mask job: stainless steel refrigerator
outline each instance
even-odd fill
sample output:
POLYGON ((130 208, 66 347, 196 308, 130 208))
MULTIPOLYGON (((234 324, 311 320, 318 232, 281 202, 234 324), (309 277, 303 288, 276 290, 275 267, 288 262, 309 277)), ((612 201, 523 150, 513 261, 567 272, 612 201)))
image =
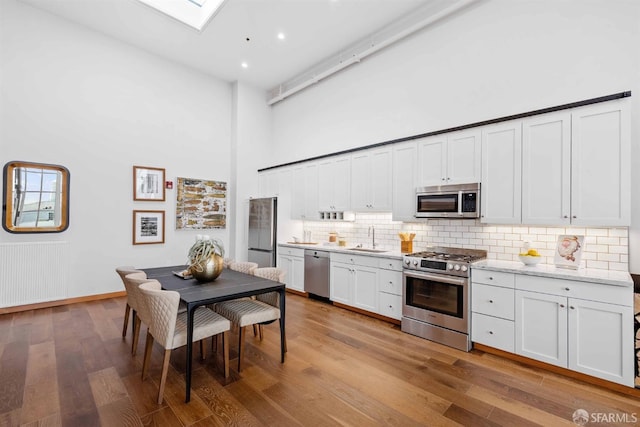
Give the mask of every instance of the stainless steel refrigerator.
POLYGON ((254 262, 258 263, 259 267, 276 267, 277 211, 277 198, 261 198, 259 199, 251 199, 249 203, 248 257, 248 261, 254 262))

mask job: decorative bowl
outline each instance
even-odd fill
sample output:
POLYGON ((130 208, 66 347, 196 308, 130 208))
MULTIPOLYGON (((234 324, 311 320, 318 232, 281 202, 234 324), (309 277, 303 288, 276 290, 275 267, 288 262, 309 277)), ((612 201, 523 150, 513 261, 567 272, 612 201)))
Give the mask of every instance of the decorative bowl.
POLYGON ((531 266, 537 265, 537 264, 541 262, 542 258, 542 256, 521 255, 517 256, 519 257, 520 261, 526 265, 531 266))

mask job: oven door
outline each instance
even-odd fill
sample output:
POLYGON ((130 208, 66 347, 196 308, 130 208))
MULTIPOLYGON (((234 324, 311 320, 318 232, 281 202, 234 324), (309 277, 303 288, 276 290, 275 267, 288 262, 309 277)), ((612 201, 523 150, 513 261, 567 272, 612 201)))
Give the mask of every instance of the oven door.
POLYGON ((469 310, 468 279, 431 273, 403 271, 403 294, 404 298, 402 312, 403 316, 464 333, 468 333, 469 310))

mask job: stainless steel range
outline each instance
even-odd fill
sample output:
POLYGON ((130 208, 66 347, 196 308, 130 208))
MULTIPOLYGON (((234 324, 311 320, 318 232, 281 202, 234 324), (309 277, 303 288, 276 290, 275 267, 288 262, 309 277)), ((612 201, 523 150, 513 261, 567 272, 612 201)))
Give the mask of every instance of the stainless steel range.
POLYGON ((465 351, 471 350, 470 329, 470 315, 469 264, 486 258, 487 252, 483 250, 439 247, 429 247, 426 251, 404 255, 403 260, 403 301, 401 329, 405 332, 465 351))

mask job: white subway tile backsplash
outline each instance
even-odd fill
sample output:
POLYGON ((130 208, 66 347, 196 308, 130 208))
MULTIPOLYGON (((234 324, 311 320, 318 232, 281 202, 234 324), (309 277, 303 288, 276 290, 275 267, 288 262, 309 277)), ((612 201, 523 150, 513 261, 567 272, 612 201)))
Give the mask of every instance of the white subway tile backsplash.
POLYGON ((376 230, 376 241, 381 247, 391 250, 398 250, 400 246, 398 232, 416 232, 413 248, 418 251, 430 246, 447 246, 487 250, 490 259, 495 259, 516 261, 524 241, 530 242, 531 247, 537 249, 543 257, 543 263, 553 264, 558 236, 566 234, 585 235, 581 267, 628 271, 628 228, 549 227, 516 225, 512 226, 483 225, 479 220, 430 220, 414 223, 404 223, 391 220, 391 214, 363 214, 357 213, 355 222, 308 221, 304 223, 305 230, 311 230, 314 241, 324 242, 328 241, 328 233, 334 231, 347 240, 348 247, 359 243, 370 244, 372 238, 368 234, 369 227, 373 225, 376 230))

